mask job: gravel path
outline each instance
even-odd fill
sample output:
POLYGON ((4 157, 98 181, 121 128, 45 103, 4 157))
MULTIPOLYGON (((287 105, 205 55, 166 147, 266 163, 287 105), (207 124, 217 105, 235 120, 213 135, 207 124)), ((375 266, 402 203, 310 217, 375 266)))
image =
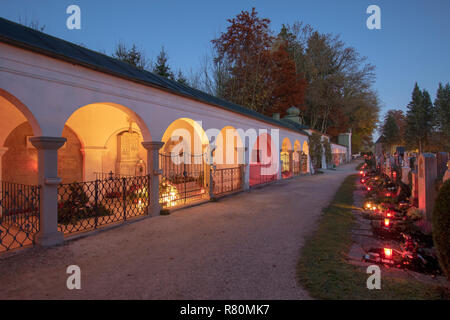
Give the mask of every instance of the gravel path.
POLYGON ((174 212, 170 215, 147 219, 70 242, 55 248, 34 248, 6 258, 0 258, 0 299, 208 299, 309 299, 308 293, 296 284, 295 269, 300 249, 306 236, 313 231, 322 208, 327 205, 346 176, 354 172, 355 163, 321 175, 300 177, 222 199, 218 202, 206 204, 174 212), (80 266, 82 274, 82 290, 67 290, 66 285, 66 267, 73 264, 80 266))

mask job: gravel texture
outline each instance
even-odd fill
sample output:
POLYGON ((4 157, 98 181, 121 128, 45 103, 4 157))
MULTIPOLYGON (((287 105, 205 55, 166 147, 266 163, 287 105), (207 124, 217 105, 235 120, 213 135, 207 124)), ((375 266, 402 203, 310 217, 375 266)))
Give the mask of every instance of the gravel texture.
POLYGON ((313 231, 323 207, 327 205, 346 176, 354 172, 355 164, 348 164, 334 170, 328 170, 323 174, 295 178, 198 206, 176 211, 168 216, 160 216, 146 219, 79 239, 54 248, 33 248, 8 257, 0 258, 0 299, 309 299, 308 293, 296 283, 296 264, 305 238, 313 231), (82 290, 67 290, 66 285, 66 267, 75 264, 81 268, 82 290))

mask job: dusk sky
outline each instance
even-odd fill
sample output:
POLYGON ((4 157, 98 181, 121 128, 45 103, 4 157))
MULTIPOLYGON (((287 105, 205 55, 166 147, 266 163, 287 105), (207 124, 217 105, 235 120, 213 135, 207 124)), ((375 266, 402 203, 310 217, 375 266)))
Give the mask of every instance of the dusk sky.
POLYGON ((450 0, 415 0, 401 1, 355 0, 327 1, 323 0, 307 1, 249 1, 245 0, 213 1, 146 1, 140 0, 116 1, 86 0, 80 1, 52 0, 0 0, 0 16, 13 21, 36 21, 45 26, 45 33, 76 43, 81 43, 91 49, 111 54, 119 41, 130 45, 135 43, 144 50, 147 56, 154 60, 163 45, 170 56, 169 64, 175 72, 180 69, 186 74, 199 68, 200 61, 209 50, 210 41, 227 28, 227 18, 232 18, 242 10, 250 10, 255 6, 260 16, 272 19, 271 28, 277 33, 283 23, 306 22, 322 32, 339 34, 346 44, 354 47, 376 67, 377 78, 375 88, 379 94, 383 111, 394 108, 404 110, 410 99, 414 83, 418 82, 420 87, 429 90, 434 101, 438 82, 450 82, 450 0), (66 9, 71 3, 81 7, 81 30, 67 30, 66 25, 66 9), (368 30, 366 26, 366 9, 371 3, 381 7, 381 30, 368 30))

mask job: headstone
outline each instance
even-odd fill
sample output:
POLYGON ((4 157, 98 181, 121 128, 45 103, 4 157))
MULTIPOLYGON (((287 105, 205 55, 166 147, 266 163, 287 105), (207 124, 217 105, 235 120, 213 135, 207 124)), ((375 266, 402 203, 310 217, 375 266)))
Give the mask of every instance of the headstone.
POLYGON ((140 136, 135 132, 131 132, 127 131, 122 133, 118 135, 118 141, 117 145, 118 149, 117 155, 116 172, 122 175, 136 175, 136 169, 138 164, 141 159, 139 157, 139 144, 140 136))
POLYGON ((434 154, 424 153, 419 156, 418 167, 418 187, 419 209, 423 210, 425 221, 425 228, 427 232, 431 225, 431 217, 435 199, 436 194, 435 189, 435 185, 437 176, 436 163, 436 158, 434 154))
POLYGON ((448 154, 447 152, 440 152, 438 153, 437 154, 437 175, 438 179, 444 178, 443 177, 448 168, 447 167, 447 163, 449 159, 448 154))
POLYGON ((443 182, 444 182, 449 179, 450 179, 450 161, 448 161, 447 164, 447 170, 446 170, 443 178, 443 182))
POLYGON ((418 203, 418 175, 416 170, 412 170, 411 184, 412 184, 411 198, 411 202, 413 205, 417 203, 418 203))
POLYGON ((403 167, 401 168, 402 170, 402 176, 401 180, 404 184, 408 185, 410 184, 409 177, 409 172, 412 170, 408 167, 403 167))

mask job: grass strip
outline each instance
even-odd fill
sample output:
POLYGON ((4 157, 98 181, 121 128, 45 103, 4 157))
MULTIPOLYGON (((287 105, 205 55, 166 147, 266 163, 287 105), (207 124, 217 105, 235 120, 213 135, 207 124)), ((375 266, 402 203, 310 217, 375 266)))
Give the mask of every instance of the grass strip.
POLYGON ((364 268, 350 264, 347 260, 347 255, 352 244, 351 230, 355 223, 355 218, 352 212, 353 204, 353 193, 357 175, 348 176, 338 190, 329 206, 324 208, 317 230, 306 242, 301 252, 297 267, 297 277, 301 286, 310 292, 311 297, 318 299, 394 299, 398 300, 409 299, 442 299, 447 295, 446 290, 436 286, 420 282, 416 280, 392 277, 383 274, 383 267, 381 273, 381 290, 367 290, 366 282, 369 276, 364 268))

